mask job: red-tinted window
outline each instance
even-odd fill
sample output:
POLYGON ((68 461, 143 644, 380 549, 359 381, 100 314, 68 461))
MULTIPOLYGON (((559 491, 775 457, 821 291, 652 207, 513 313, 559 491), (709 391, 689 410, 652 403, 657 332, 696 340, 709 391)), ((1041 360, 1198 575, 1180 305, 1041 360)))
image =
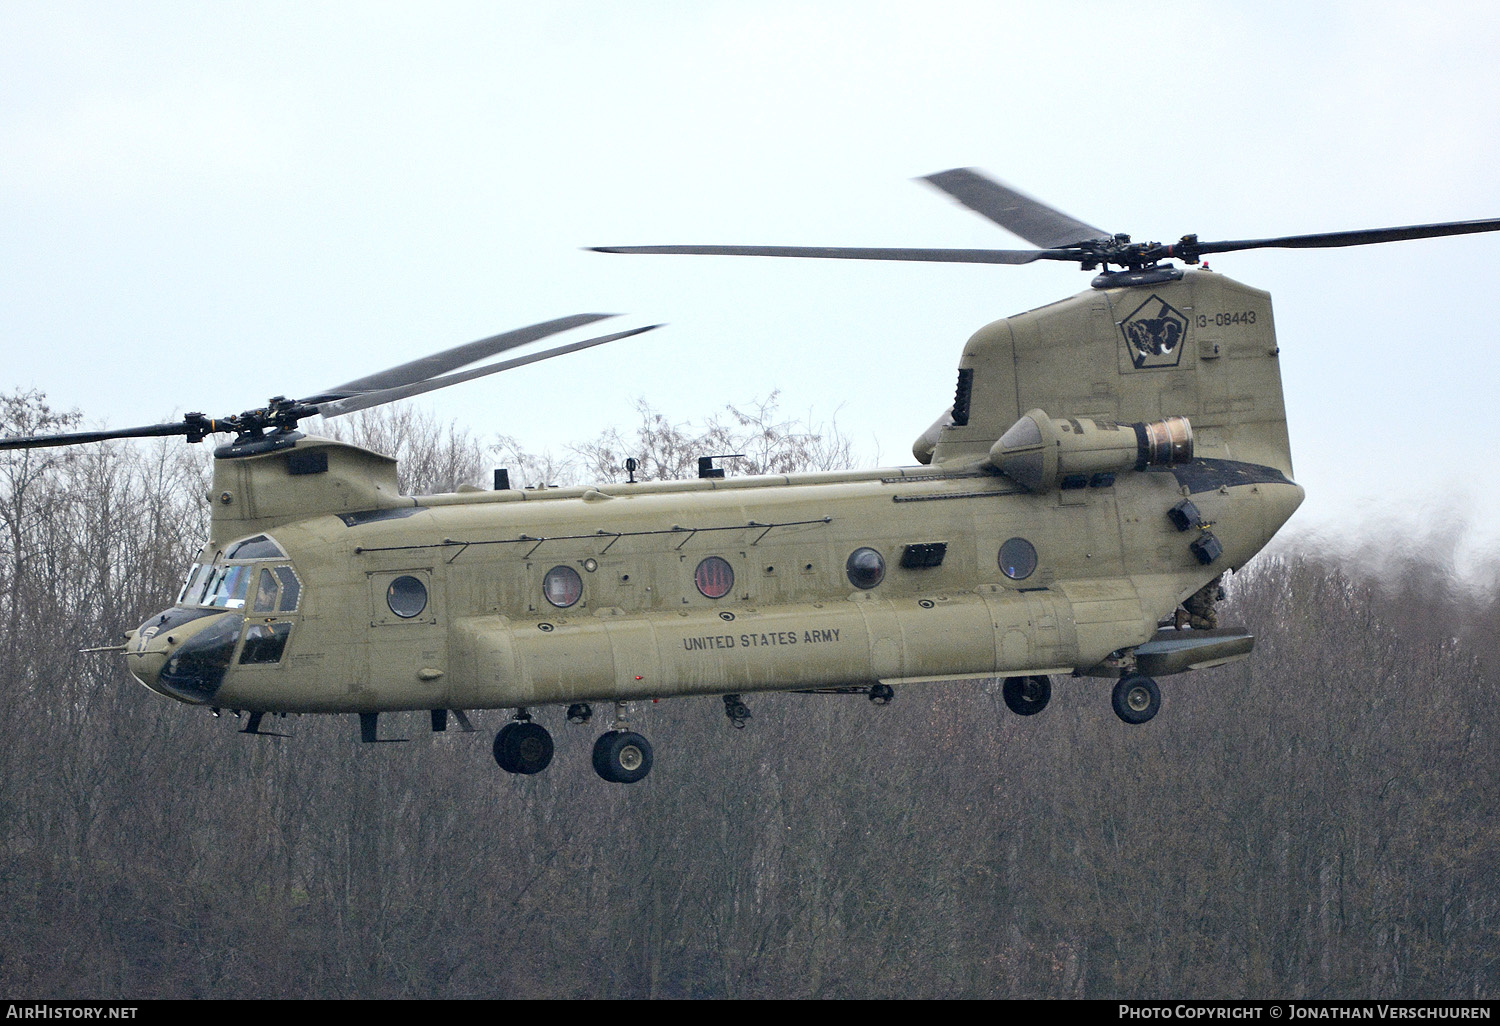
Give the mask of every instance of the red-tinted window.
POLYGON ((701 594, 710 599, 722 599, 733 589, 734 575, 731 565, 724 559, 716 556, 711 556, 701 561, 695 572, 695 583, 701 594))

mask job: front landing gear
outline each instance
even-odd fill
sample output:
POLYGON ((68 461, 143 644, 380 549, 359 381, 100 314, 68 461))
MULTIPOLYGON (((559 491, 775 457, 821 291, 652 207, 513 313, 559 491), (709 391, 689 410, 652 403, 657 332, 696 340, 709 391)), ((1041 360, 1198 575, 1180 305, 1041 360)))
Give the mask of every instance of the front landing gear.
POLYGON ((1152 678, 1138 675, 1122 677, 1114 686, 1112 700, 1114 711, 1120 719, 1129 724, 1136 725, 1149 721, 1160 711, 1161 697, 1158 686, 1152 678))
POLYGON ((547 767, 552 759, 554 748, 552 737, 545 727, 533 722, 523 712, 516 720, 505 725, 496 735, 493 747, 494 758, 500 768, 510 773, 528 775, 539 773, 547 767))
POLYGON ((738 694, 727 694, 722 697, 724 704, 724 710, 732 725, 736 729, 744 729, 752 715, 751 711, 738 694))
MULTIPOLYGON (((614 783, 632 783, 642 780, 650 772, 653 762, 653 752, 651 744, 643 735, 629 730, 627 721, 628 703, 618 700, 615 704, 615 715, 609 731, 599 737, 594 746, 592 760, 595 771, 603 780, 614 783)), ((731 697, 738 701, 737 696, 725 696, 727 707, 731 697)), ((744 716, 750 716, 747 709, 744 716)))
POLYGON ((1014 713, 1021 716, 1029 716, 1041 712, 1049 703, 1052 691, 1050 678, 1046 676, 1006 677, 1002 687, 1002 696, 1007 707, 1014 713))
POLYGON ((632 783, 643 779, 651 770, 653 758, 652 746, 645 737, 632 731, 618 730, 602 734, 593 747, 593 763, 596 773, 607 782, 632 783))

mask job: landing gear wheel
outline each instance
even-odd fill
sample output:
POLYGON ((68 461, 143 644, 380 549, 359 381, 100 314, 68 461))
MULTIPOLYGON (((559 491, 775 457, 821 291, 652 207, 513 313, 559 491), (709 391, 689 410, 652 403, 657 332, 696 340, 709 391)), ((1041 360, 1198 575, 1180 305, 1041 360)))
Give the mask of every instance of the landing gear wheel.
POLYGON ((1112 705, 1117 716, 1126 723, 1137 725, 1151 720, 1160 710, 1161 700, 1159 688, 1153 679, 1143 676, 1130 676, 1121 679, 1113 688, 1112 705))
POLYGON ((1050 678, 1046 676, 1006 677, 1002 687, 1002 696, 1008 708, 1014 713, 1021 716, 1029 716, 1041 712, 1049 703, 1052 691, 1050 678))
POLYGON ((868 698, 874 705, 887 705, 894 699, 894 689, 888 685, 878 683, 869 687, 868 698))
POLYGON ((519 721, 506 724, 496 735, 493 750, 495 760, 502 769, 511 773, 529 775, 540 772, 549 765, 553 755, 554 747, 550 733, 541 725, 528 721, 519 721))
POLYGON ((593 765, 598 775, 606 781, 620 783, 632 783, 643 779, 650 771, 653 759, 652 746, 644 736, 630 731, 611 731, 600 736, 593 749, 593 765))

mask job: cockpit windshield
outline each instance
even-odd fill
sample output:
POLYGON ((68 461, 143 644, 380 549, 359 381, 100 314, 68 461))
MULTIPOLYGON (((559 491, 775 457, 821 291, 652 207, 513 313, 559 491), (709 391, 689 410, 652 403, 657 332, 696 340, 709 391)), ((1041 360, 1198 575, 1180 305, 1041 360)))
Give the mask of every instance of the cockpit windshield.
POLYGON ((255 613, 294 612, 299 604, 301 586, 295 572, 289 565, 267 566, 266 559, 286 559, 285 552, 272 540, 263 535, 232 545, 227 554, 218 555, 212 563, 194 563, 177 600, 178 605, 215 607, 242 611, 250 600, 255 613))
POLYGON ((202 604, 201 599, 205 587, 214 570, 214 565, 194 563, 190 570, 187 580, 177 599, 177 605, 195 605, 202 604))
POLYGON ((243 565, 227 565, 218 568, 212 585, 207 595, 205 604, 234 609, 243 609, 250 579, 250 568, 243 565))

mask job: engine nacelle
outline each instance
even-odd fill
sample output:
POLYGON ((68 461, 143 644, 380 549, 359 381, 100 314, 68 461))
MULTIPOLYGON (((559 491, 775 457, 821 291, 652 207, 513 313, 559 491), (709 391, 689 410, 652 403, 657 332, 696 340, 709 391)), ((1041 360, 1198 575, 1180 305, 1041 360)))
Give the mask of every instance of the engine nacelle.
POLYGON ((1098 475, 1155 466, 1167 466, 1193 459, 1193 431, 1187 418, 1174 416, 1160 421, 1124 425, 1081 418, 1052 418, 1039 408, 1024 415, 989 449, 990 464, 1030 491, 1046 491, 1059 486, 1085 486, 1098 475))

